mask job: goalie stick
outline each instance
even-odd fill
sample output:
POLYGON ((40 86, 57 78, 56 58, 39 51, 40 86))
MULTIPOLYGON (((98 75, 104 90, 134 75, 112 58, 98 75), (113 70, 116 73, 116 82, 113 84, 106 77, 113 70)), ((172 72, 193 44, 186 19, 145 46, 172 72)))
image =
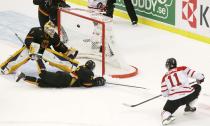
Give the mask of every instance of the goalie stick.
POLYGON ((14 32, 15 35, 22 44, 25 45, 24 41, 22 40, 18 34, 14 32))
MULTIPOLYGON (((154 99, 158 98, 163 95, 160 94, 158 95, 153 97, 139 103, 135 104, 129 104, 123 103, 124 106, 131 107, 135 107, 150 101, 154 99)), ((189 84, 193 84, 197 81, 192 81, 194 82, 190 82, 189 84)))

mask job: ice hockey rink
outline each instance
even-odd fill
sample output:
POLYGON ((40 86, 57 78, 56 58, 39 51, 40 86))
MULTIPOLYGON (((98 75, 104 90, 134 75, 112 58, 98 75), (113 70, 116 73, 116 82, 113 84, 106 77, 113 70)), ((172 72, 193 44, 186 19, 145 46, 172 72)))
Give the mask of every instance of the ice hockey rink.
MULTIPOLYGON (((210 45, 205 43, 188 38, 144 25, 140 24, 134 27, 129 21, 115 17, 113 27, 115 39, 123 55, 124 60, 128 63, 135 66, 139 69, 139 74, 135 77, 127 79, 110 79, 106 80, 116 83, 139 86, 147 88, 148 89, 141 89, 111 85, 108 84, 103 87, 85 88, 45 89, 39 88, 22 81, 16 83, 14 79, 14 75, 0 75, 0 126, 117 126, 161 126, 161 112, 166 100, 165 98, 161 97, 158 98, 133 108, 124 106, 123 103, 131 104, 135 104, 161 94, 160 93, 161 80, 166 71, 165 66, 165 62, 167 58, 172 57, 176 58, 179 65, 185 65, 204 74, 206 79, 202 86, 202 90, 196 105, 198 110, 190 115, 183 112, 184 107, 180 107, 174 114, 177 118, 170 126, 210 126, 210 83, 209 79, 210 75, 210 69, 209 65, 210 61, 210 45)), ((18 39, 15 37, 14 32, 18 33, 23 39, 30 29, 35 26, 39 26, 37 14, 37 6, 33 5, 32 0, 21 0, 9 1, 1 0, 0 5, 0 55, 0 64, 13 53, 22 46, 18 39)), ((19 69, 35 70, 36 69, 26 65, 19 69)))

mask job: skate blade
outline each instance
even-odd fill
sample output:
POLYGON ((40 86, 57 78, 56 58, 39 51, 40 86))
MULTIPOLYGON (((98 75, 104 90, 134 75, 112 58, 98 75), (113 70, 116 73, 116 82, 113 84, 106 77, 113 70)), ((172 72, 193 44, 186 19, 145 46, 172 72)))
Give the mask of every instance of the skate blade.
POLYGON ((163 126, 168 125, 174 121, 175 119, 175 117, 172 117, 168 120, 166 120, 162 122, 163 126))

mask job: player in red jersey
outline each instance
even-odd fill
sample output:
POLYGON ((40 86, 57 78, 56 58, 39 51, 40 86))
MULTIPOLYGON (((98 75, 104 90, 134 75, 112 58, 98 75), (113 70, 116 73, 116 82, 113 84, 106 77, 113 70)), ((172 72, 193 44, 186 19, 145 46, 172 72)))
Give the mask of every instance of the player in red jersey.
POLYGON ((177 67, 177 64, 176 59, 172 58, 168 58, 166 62, 166 67, 169 71, 163 76, 161 84, 161 88, 162 96, 167 97, 168 97, 168 99, 163 109, 163 111, 161 115, 162 117, 162 121, 163 125, 166 125, 172 122, 175 118, 175 117, 171 115, 182 105, 186 105, 185 109, 183 110, 186 112, 195 112, 197 107, 193 107, 193 104, 198 97, 201 90, 201 86, 199 85, 205 80, 204 75, 189 68, 185 66, 183 66, 177 67), (197 83, 191 85, 189 81, 189 78, 196 79, 197 83))

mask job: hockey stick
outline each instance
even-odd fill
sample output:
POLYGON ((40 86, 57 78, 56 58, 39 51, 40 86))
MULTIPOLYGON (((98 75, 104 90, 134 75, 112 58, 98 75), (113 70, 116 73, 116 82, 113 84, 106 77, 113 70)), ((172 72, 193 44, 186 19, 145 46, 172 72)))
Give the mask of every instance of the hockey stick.
POLYGON ((156 96, 151 98, 139 103, 130 105, 125 103, 122 104, 126 106, 129 107, 135 107, 142 104, 152 100, 160 97, 161 96, 163 95, 158 95, 156 96))
MULTIPOLYGON (((149 99, 146 100, 139 103, 130 105, 125 103, 122 104, 126 106, 129 107, 135 107, 147 102, 151 101, 151 100, 161 97, 159 96, 163 96, 161 95, 162 94, 158 95, 149 99)), ((197 81, 193 81, 193 82, 188 83, 191 84, 192 84, 196 82, 197 81)))
POLYGON ((22 40, 18 34, 14 32, 15 35, 22 44, 25 45, 24 41, 22 40))
POLYGON ((114 85, 128 87, 137 88, 144 89, 148 89, 146 88, 137 86, 129 85, 122 84, 109 82, 106 82, 107 84, 114 85))

